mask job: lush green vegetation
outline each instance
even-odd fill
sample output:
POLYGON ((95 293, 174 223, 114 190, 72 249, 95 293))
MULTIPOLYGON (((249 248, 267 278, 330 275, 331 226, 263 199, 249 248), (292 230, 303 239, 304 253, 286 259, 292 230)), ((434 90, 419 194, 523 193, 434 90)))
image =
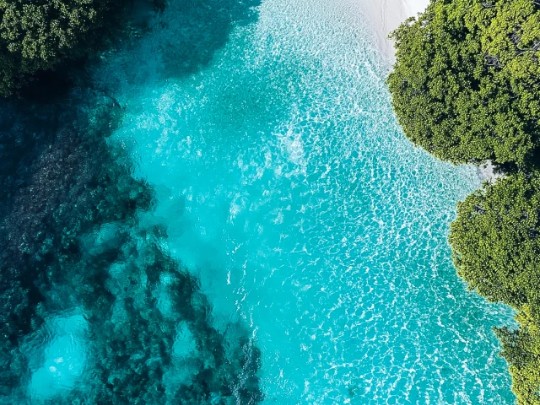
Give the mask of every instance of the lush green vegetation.
POLYGON ((483 295, 494 301, 504 301, 517 308, 527 304, 538 306, 540 302, 540 266, 540 181, 539 175, 529 176, 517 174, 506 177, 470 196, 458 206, 458 217, 451 227, 450 241, 455 251, 455 262, 459 272, 467 281, 472 289, 476 289, 483 295))
POLYGON ((450 240, 458 273, 468 282, 470 287, 491 300, 507 303, 517 310, 518 330, 502 329, 497 332, 503 344, 503 354, 510 364, 514 391, 520 404, 540 405, 540 173, 537 168, 540 158, 540 0, 432 0, 426 12, 417 19, 410 19, 394 33, 397 47, 397 63, 388 80, 396 113, 407 135, 412 141, 440 158, 457 163, 491 160, 506 169, 505 177, 475 193, 459 205, 457 220, 452 224, 450 240))
POLYGON ((92 34, 101 27, 106 12, 112 0, 0 0, 0 94, 9 95, 27 79, 37 72, 53 68, 62 61, 69 58, 75 58, 84 54, 93 40, 92 34))
POLYGON ((514 390, 522 404, 540 404, 540 220, 540 174, 533 175, 513 174, 469 196, 458 208, 458 216, 451 229, 450 241, 454 251, 454 258, 459 274, 468 282, 469 286, 493 301, 501 301, 512 305, 518 312, 517 319, 522 327, 514 332, 504 328, 499 333, 503 343, 503 354, 509 362, 514 380, 514 390))
POLYGON ((540 144, 540 94, 537 90, 540 82, 540 8, 534 0, 495 0, 491 1, 469 0, 432 1, 427 11, 416 21, 410 19, 394 33, 397 45, 397 61, 394 71, 388 79, 400 123, 411 140, 440 158, 456 162, 474 162, 490 159, 497 163, 514 163, 522 166, 532 160, 540 144))

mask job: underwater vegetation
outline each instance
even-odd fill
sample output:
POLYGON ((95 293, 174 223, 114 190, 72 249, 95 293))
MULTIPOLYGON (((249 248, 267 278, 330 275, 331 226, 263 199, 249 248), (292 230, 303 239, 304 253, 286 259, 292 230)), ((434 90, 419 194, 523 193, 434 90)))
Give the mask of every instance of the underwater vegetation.
POLYGON ((17 102, 4 106, 1 125, 2 147, 2 186, 5 191, 2 202, 1 317, 1 356, 0 393, 2 400, 22 402, 26 399, 89 403, 166 403, 170 402, 223 403, 229 400, 253 403, 262 398, 258 385, 259 351, 242 325, 230 321, 225 331, 212 327, 211 309, 195 278, 169 257, 162 247, 166 230, 158 226, 147 229, 139 226, 137 217, 152 205, 152 191, 142 182, 134 180, 121 151, 110 149, 105 138, 121 116, 121 109, 110 98, 87 91, 82 91, 54 104, 21 106, 17 102))
MULTIPOLYGON (((215 327, 211 307, 196 278, 168 255, 165 241, 167 229, 160 225, 142 225, 139 217, 147 215, 153 204, 153 192, 148 185, 132 176, 131 162, 122 148, 108 143, 107 138, 122 119, 123 109, 114 98, 94 89, 80 54, 98 49, 92 36, 104 23, 104 16, 111 6, 108 1, 48 2, 10 1, 1 3, 0 52, 1 93, 7 95, 16 91, 21 98, 6 99, 0 103, 0 274, 0 403, 213 403, 258 403, 263 397, 259 384, 260 352, 244 324, 230 319, 215 327)), ((122 40, 128 42, 143 34, 145 21, 156 6, 142 8, 142 2, 137 3, 125 24, 122 40)), ((210 50, 222 45, 217 43, 192 63, 182 64, 188 72, 212 58, 210 50)), ((215 8, 202 6, 197 15, 186 15, 186 22, 195 23, 215 8)), ((108 49, 113 50, 114 38, 100 38, 101 46, 109 40, 108 49)), ((225 17, 220 29, 230 30, 231 18, 225 17)))
POLYGON ((23 402, 25 398, 86 403, 165 403, 169 402, 220 403, 230 398, 252 404, 262 397, 258 387, 259 351, 242 325, 230 321, 225 331, 212 327, 211 309, 196 280, 166 254, 162 247, 166 230, 160 227, 142 228, 136 218, 152 205, 152 192, 145 183, 134 180, 121 151, 110 149, 105 138, 121 116, 121 109, 109 98, 86 90, 49 105, 20 106, 16 102, 3 108, 1 131, 2 140, 2 188, 8 192, 3 195, 1 281, 1 349, 0 399, 23 402), (59 364, 70 361, 62 371, 59 364))

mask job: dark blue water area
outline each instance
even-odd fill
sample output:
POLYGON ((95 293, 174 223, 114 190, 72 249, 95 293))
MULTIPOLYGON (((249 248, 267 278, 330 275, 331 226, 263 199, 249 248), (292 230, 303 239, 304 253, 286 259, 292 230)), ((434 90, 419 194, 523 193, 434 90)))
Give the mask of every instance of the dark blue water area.
MULTIPOLYGON (((154 192, 145 181, 133 179, 130 159, 122 149, 107 144, 107 138, 122 120, 124 110, 114 98, 97 89, 83 70, 66 82, 59 81, 65 89, 51 89, 51 81, 36 82, 23 100, 5 100, 0 103, 0 368, 0 404, 74 404, 256 403, 262 399, 258 376, 260 353, 245 325, 235 320, 214 321, 211 305, 195 277, 187 272, 181 263, 172 259, 162 247, 168 231, 162 225, 142 225, 138 218, 154 206, 154 192)), ((199 36, 187 36, 183 40, 194 44, 185 63, 175 75, 190 74, 210 62, 214 51, 223 45, 234 23, 243 24, 256 17, 247 3, 209 1, 199 4, 185 1, 185 21, 199 36), (215 31, 203 29, 215 15, 219 16, 215 31)), ((148 10, 134 10, 132 22, 141 23, 148 15, 148 10)), ((127 47, 145 32, 141 27, 120 45, 127 47)))

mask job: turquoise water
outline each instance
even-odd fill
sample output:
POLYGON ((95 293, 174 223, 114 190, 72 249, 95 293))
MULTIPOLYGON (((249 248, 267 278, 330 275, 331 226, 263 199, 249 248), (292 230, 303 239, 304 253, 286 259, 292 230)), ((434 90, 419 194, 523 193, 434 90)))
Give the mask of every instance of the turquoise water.
POLYGON ((37 363, 29 365, 32 372, 28 388, 30 400, 34 402, 42 402, 38 400, 53 400, 55 395, 59 393, 72 390, 84 371, 86 364, 86 354, 88 350, 86 342, 87 322, 81 313, 65 314, 49 320, 37 338, 46 344, 41 346, 40 342, 28 345, 27 356, 37 363), (35 353, 37 347, 41 347, 35 353))
MULTIPOLYGON (((325 2, 321 0, 264 0, 258 9, 218 7, 212 2, 195 5, 186 18, 186 2, 173 1, 148 32, 130 48, 110 54, 95 74, 96 85, 115 97, 125 108, 124 120, 109 142, 124 147, 136 164, 136 176, 149 182, 157 195, 154 209, 140 218, 142 225, 166 224, 168 236, 164 248, 201 280, 202 290, 208 295, 216 323, 239 320, 247 324, 262 354, 261 381, 266 403, 359 403, 407 403, 498 404, 513 403, 506 363, 498 356, 499 346, 491 328, 509 320, 510 313, 468 292, 455 273, 446 240, 456 203, 481 184, 474 168, 445 165, 412 146, 404 137, 394 118, 384 80, 388 67, 376 50, 360 13, 347 1, 325 2), (224 13, 233 16, 226 21, 217 18, 224 13)), ((193 350, 188 331, 180 333, 174 350, 180 353, 193 350)), ((46 367, 55 349, 51 347, 38 367, 46 367)))

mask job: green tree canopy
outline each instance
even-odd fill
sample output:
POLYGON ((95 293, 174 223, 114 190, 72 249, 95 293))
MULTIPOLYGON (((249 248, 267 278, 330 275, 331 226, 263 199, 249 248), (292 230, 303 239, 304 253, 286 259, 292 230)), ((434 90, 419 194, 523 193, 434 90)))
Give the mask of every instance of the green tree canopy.
POLYGON ((410 19, 393 33, 397 47, 397 62, 388 80, 397 116, 407 135, 413 142, 439 157, 456 163, 481 161, 490 159, 497 163, 515 163, 520 166, 531 162, 540 144, 540 94, 537 90, 540 82, 540 6, 533 0, 433 0, 426 12, 417 19, 410 19))
POLYGON ((51 69, 64 59, 81 55, 85 50, 83 44, 88 41, 92 32, 99 27, 110 0, 0 0, 0 94, 9 95, 20 83, 21 79, 33 74, 38 71, 51 69))
POLYGON ((540 172, 536 172, 540 158, 540 0, 432 0, 426 11, 417 19, 409 19, 393 34, 397 47, 397 62, 388 80, 397 116, 406 134, 412 141, 440 158, 457 163, 490 160, 518 170, 493 184, 486 185, 459 204, 457 218, 451 227, 450 241, 457 270, 471 288, 493 301, 500 301, 512 305, 517 311, 518 330, 500 329, 498 333, 503 345, 503 354, 510 364, 514 391, 520 404, 540 405, 540 172))
POLYGON ((450 240, 453 250, 454 260, 459 274, 468 282, 470 287, 493 301, 503 301, 512 305, 516 308, 529 304, 540 307, 540 260, 540 175, 536 173, 532 175, 517 174, 509 176, 472 194, 463 202, 458 205, 458 215, 451 227, 450 240))
POLYGON ((540 405, 540 325, 537 313, 534 317, 530 305, 524 305, 516 318, 520 325, 519 329, 515 330, 501 329, 498 334, 502 341, 503 347, 503 354, 510 364, 510 371, 512 375, 513 383, 513 390, 517 397, 518 403, 528 405, 540 405))
POLYGON ((450 242, 452 246, 454 259, 459 274, 468 282, 469 286, 491 300, 504 302, 512 305, 518 312, 516 319, 521 327, 515 330, 501 329, 498 334, 503 344, 503 355, 508 360, 513 380, 513 390, 520 404, 533 405, 540 405, 540 260, 540 172, 527 175, 520 173, 498 180, 494 185, 488 185, 470 196, 458 206, 458 215, 451 227, 450 242))

